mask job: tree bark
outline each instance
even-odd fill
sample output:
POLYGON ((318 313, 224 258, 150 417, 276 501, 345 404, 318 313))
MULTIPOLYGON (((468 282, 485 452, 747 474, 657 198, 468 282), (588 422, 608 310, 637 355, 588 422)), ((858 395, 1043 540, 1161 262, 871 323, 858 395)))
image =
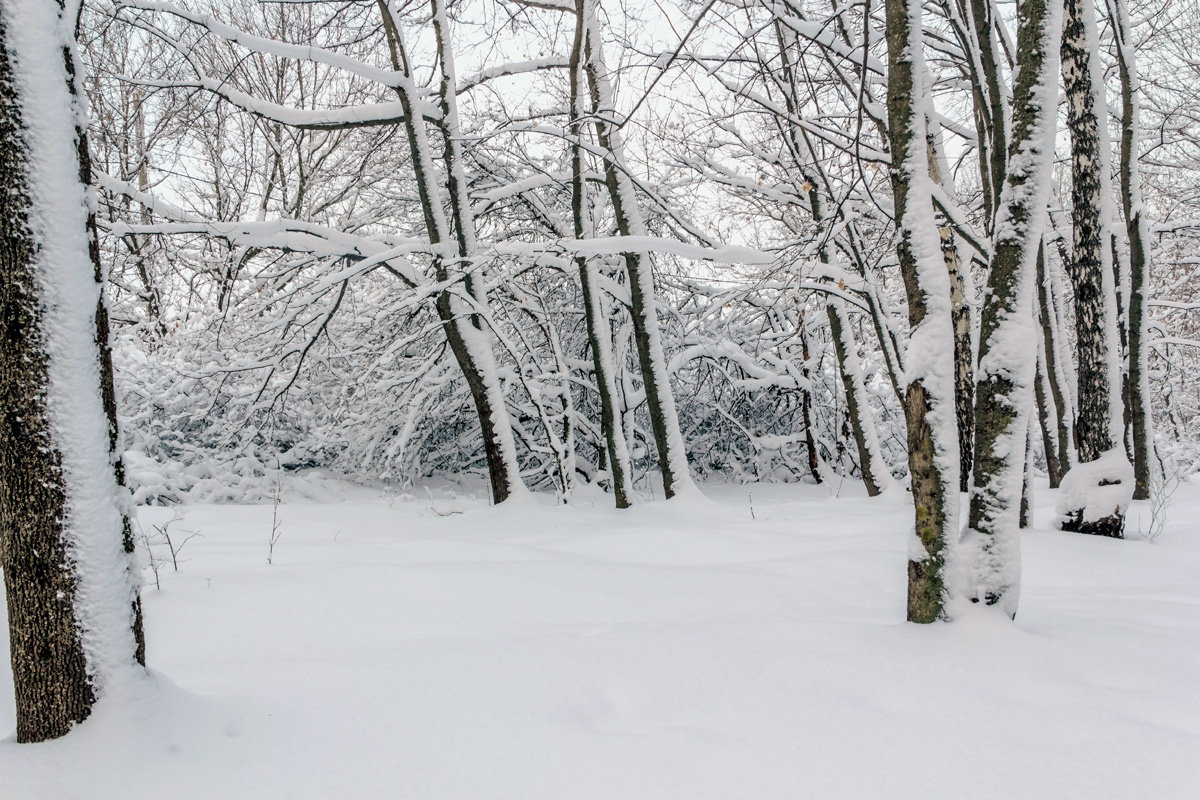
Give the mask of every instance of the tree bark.
MULTIPOLYGON (((1078 360, 1078 409, 1075 428, 1079 462, 1092 462, 1117 446, 1123 450, 1123 410, 1116 297, 1116 284, 1107 209, 1109 189, 1109 157, 1106 140, 1100 136, 1100 113, 1106 114, 1095 35, 1095 14, 1089 0, 1067 0, 1062 39, 1062 66, 1067 102, 1067 124, 1071 136, 1072 172, 1073 252, 1070 272, 1076 299, 1076 333, 1078 360)), ((1078 508, 1061 522, 1062 529, 1121 538, 1125 513, 1118 507, 1117 512, 1100 517, 1078 508)))
MULTIPOLYGON (((863 382, 862 367, 849 323, 844 302, 840 298, 829 296, 826 302, 826 313, 830 325, 835 357, 845 392, 851 432, 859 458, 860 470, 868 496, 876 497, 890 480, 882 458, 877 434, 863 382)), ((805 131, 794 123, 801 118, 796 74, 788 50, 790 44, 794 44, 794 36, 787 35, 782 24, 776 20, 775 28, 786 89, 783 94, 789 118, 786 127, 790 148, 808 197, 810 213, 814 222, 820 225, 824 220, 821 196, 815 177, 805 172, 808 167, 814 167, 829 191, 828 177, 817 167, 817 157, 805 131)), ((878 318, 873 319, 898 398, 900 394, 891 359, 891 351, 878 318)), ((806 434, 806 443, 809 448, 810 470, 819 484, 820 480, 814 441, 811 434, 806 434)), ((811 393, 804 388, 804 420, 807 427, 810 423, 811 393)), ((831 263, 828 248, 823 243, 818 252, 821 263, 831 263)), ((808 377, 806 344, 803 356, 805 360, 804 377, 808 377)))
MULTIPOLYGON (((524 489, 516 456, 516 447, 504 397, 496 372, 489 334, 480 318, 480 310, 486 307, 486 299, 471 275, 471 261, 474 255, 474 221, 466 196, 465 179, 458 150, 453 68, 449 53, 444 8, 434 1, 432 6, 442 79, 439 92, 443 112, 438 128, 442 136, 451 216, 448 220, 435 173, 432 148, 416 105, 419 99, 399 26, 387 0, 378 0, 393 67, 405 79, 395 88, 403 110, 405 130, 430 244, 454 245, 466 293, 473 301, 469 305, 449 289, 440 292, 434 304, 452 353, 467 383, 479 419, 493 503, 498 504, 524 489)), ((438 282, 448 282, 451 273, 444 255, 434 257, 434 269, 438 282)))
POLYGON ((1126 0, 1108 0, 1117 41, 1117 61, 1122 97, 1120 174, 1121 194, 1129 247, 1128 345, 1129 359, 1126 388, 1127 410, 1131 425, 1132 450, 1135 479, 1133 499, 1149 499, 1153 445, 1153 428, 1147 379, 1147 356, 1145 317, 1145 295, 1149 269, 1149 227, 1142 199, 1138 158, 1138 137, 1140 86, 1126 0))
MULTIPOLYGON (((648 254, 632 251, 624 254, 636 348, 641 369, 644 390, 666 498, 670 498, 680 491, 697 491, 689 471, 687 457, 668 374, 658 318, 654 284, 648 254)), ((620 236, 647 235, 633 184, 626 170, 620 133, 612 124, 615 108, 604 62, 595 5, 589 3, 585 17, 584 61, 591 97, 591 104, 597 141, 602 151, 605 178, 620 236)))
POLYGON ((976 52, 978 80, 982 85, 975 90, 976 118, 984 123, 980 131, 988 148, 981 153, 981 170, 986 178, 984 193, 985 227, 989 234, 994 230, 994 219, 1000 208, 1000 198, 1005 180, 1006 161, 1008 153, 1008 117, 1004 87, 996 51, 995 22, 996 10, 993 0, 969 0, 965 7, 970 16, 976 52))
POLYGON ((133 548, 128 517, 118 511, 121 495, 112 365, 92 211, 86 208, 90 166, 82 116, 75 113, 79 87, 71 44, 41 32, 73 29, 61 19, 62 8, 46 2, 11 0, 0 4, 0 181, 7 189, 0 193, 0 560, 3 564, 17 717, 17 742, 36 742, 60 736, 88 717, 98 695, 126 664, 144 663, 144 639, 131 559, 126 558, 122 580, 94 573, 99 564, 133 548), (75 175, 61 173, 63 155, 42 140, 54 125, 74 141, 75 175), (86 293, 94 292, 99 305, 89 307, 86 293), (129 591, 129 598, 113 593, 118 585, 129 591), (86 591, 89 605, 81 608, 77 600, 86 591))
MULTIPOLYGON (((595 265, 588 258, 582 256, 575 258, 580 275, 586 325, 597 389, 601 404, 601 425, 605 443, 602 453, 608 465, 617 509, 629 508, 632 500, 631 477, 632 473, 627 444, 619 417, 619 403, 614 372, 616 366, 612 353, 611 332, 601 304, 600 289, 596 282, 595 265)), ((570 59, 570 113, 572 174, 572 213, 575 238, 585 238, 585 184, 583 180, 581 141, 583 134, 581 93, 586 79, 583 67, 583 54, 589 10, 587 0, 576 0, 576 27, 570 59)))
POLYGON ((1055 465, 1053 469, 1048 468, 1050 488, 1058 488, 1063 477, 1071 465, 1072 410, 1070 406, 1068 390, 1063 384, 1059 361, 1058 337, 1056 333, 1057 305, 1051 301, 1053 285, 1049 278, 1045 256, 1044 238, 1037 258, 1037 291, 1038 317, 1041 331, 1040 344, 1038 354, 1045 385, 1042 389, 1043 404, 1046 412, 1042 417, 1043 426, 1047 429, 1045 445, 1048 465, 1052 460, 1055 465), (1053 436, 1049 432, 1049 427, 1053 423, 1053 436))
POLYGON ((865 387, 863 383, 861 365, 853 335, 850 331, 844 303, 841 299, 830 296, 826 302, 826 309, 836 356, 843 384, 852 433, 858 456, 863 483, 869 497, 879 496, 888 479, 886 467, 883 463, 876 429, 872 418, 865 387))
MULTIPOLYGON (((960 472, 960 491, 965 492, 969 490, 974 452, 974 398, 975 386, 971 310, 967 300, 967 288, 968 276, 964 270, 952 227, 949 223, 939 226, 942 255, 950 280, 952 322, 954 333, 955 401, 958 429, 960 472)), ((927 137, 931 179, 949 193, 954 189, 943 163, 944 157, 938 135, 930 125, 930 133, 927 137)), ((1003 181, 1003 165, 997 178, 1003 181)), ((997 139, 1002 142, 1004 138, 1002 130, 997 139)))
POLYGON ((1061 18, 1055 0, 1023 0, 1018 17, 1018 71, 1013 100, 1012 135, 988 272, 987 299, 981 314, 980 349, 975 399, 976 451, 963 558, 978 567, 970 600, 999 607, 1010 617, 1015 616, 1019 591, 1020 559, 1018 532, 1026 506, 1026 473, 1030 416, 1036 372, 1033 297, 1045 207, 1049 197, 1056 98, 1053 87, 1061 18))
POLYGON ((945 618, 946 590, 943 572, 948 544, 957 533, 958 446, 955 416, 952 355, 944 344, 953 340, 949 277, 941 258, 940 241, 932 215, 932 192, 926 151, 923 41, 920 0, 885 0, 888 53, 888 109, 894 213, 898 229, 897 254, 907 296, 911 334, 905 369, 907 382, 905 402, 910 477, 915 511, 915 538, 908 557, 908 620, 925 623, 945 618))

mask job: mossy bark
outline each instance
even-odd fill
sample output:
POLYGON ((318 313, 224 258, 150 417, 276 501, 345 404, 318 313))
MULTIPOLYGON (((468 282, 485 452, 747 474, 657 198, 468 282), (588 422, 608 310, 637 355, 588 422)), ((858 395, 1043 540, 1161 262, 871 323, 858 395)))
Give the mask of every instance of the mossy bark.
POLYGON ((1018 16, 1017 56, 1019 65, 1013 99, 1012 138, 998 212, 987 282, 987 300, 981 313, 979 367, 975 396, 975 453, 967 528, 979 552, 971 557, 982 567, 973 601, 999 606, 1011 616, 1016 614, 1019 575, 1017 530, 1028 525, 1028 491, 1029 413, 1037 375, 1033 349, 1036 344, 1033 297, 1053 156, 1052 141, 1045 131, 1052 126, 1056 97, 1046 88, 1053 84, 1058 15, 1050 8, 1054 0, 1024 0, 1018 16))
MULTIPOLYGON (((949 505, 956 502, 957 481, 949 485, 943 464, 937 457, 939 447, 952 453, 958 442, 940 441, 945 431, 934 432, 929 419, 934 408, 954 403, 952 386, 931 385, 926 375, 909 380, 904 397, 911 491, 913 496, 915 533, 924 551, 923 558, 909 553, 907 618, 912 622, 928 623, 944 618, 945 596, 943 569, 953 516, 949 505)), ((924 160, 913 157, 912 148, 925 148, 923 117, 918 117, 917 106, 924 99, 915 97, 917 90, 913 49, 920 46, 920 9, 916 0, 885 0, 888 59, 888 115, 894 214, 899 233, 896 248, 907 299, 910 328, 915 329, 924 322, 930 307, 928 288, 923 284, 914 239, 918 233, 907 223, 906 210, 909 202, 932 203, 930 195, 910 198, 910 188, 923 176, 915 175, 913 164, 924 160)), ((928 180, 928 164, 920 165, 928 180)))

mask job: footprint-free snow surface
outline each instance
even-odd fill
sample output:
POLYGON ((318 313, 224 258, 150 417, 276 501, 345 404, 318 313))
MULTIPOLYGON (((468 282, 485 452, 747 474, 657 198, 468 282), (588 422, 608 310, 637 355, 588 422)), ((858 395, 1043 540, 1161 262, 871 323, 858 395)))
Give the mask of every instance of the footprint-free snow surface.
MULTIPOLYGON (((106 698, 90 719, 62 740, 36 746, 0 742, 0 796, 3 800, 244 798, 565 798, 1200 798, 1200 484, 1177 491, 1165 531, 1154 543, 1100 539, 1052 531, 1053 492, 1038 493, 1036 527, 1022 536, 1023 588, 1015 624, 985 613, 925 627, 904 623, 905 549, 911 516, 903 491, 873 500, 821 486, 708 487, 708 501, 649 503, 618 513, 600 496, 559 508, 542 499, 496 510, 444 490, 398 498, 348 489, 342 503, 283 503, 271 565, 267 561, 273 506, 190 506, 140 511, 146 532, 178 515, 167 530, 177 544, 193 532, 173 570, 165 542, 155 545, 161 589, 147 569, 144 598, 151 677, 131 696, 106 698)), ((15 729, 7 652, 0 667, 0 732, 15 729)), ((1149 505, 1133 505, 1130 536, 1148 525, 1149 505)))

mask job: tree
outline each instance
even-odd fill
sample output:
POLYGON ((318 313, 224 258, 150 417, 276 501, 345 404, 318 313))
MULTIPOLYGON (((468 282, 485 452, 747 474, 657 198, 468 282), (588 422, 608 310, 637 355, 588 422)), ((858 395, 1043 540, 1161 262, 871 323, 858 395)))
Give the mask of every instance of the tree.
POLYGON ((1076 422, 1076 444, 1080 462, 1063 480, 1070 485, 1059 502, 1062 529, 1120 538, 1123 533, 1125 508, 1133 492, 1132 470, 1122 447, 1124 418, 1117 315, 1117 282, 1113 263, 1110 158, 1107 135, 1101 135, 1101 113, 1107 118, 1097 39, 1095 11, 1089 0, 1067 0, 1062 39, 1062 70, 1067 101, 1067 124, 1071 137, 1073 248, 1069 272, 1075 292, 1076 345, 1078 358, 1078 410, 1076 422))
POLYGON ((1119 172, 1121 195, 1129 247, 1128 349, 1129 357, 1125 394, 1130 425, 1131 446, 1135 476, 1133 499, 1150 498, 1151 458, 1153 451, 1153 424, 1150 412, 1145 311, 1150 249, 1150 230, 1142 195, 1139 149, 1140 85, 1128 9, 1126 0, 1108 0, 1115 38, 1122 100, 1120 160, 1119 172))
POLYGON ((1061 16, 1055 0, 1025 0, 1020 10, 1017 48, 1018 69, 1013 100, 1012 135, 997 212, 986 302, 981 316, 980 349, 974 410, 976 440, 968 523, 959 557, 970 561, 975 576, 968 586, 969 600, 999 606, 1007 615, 1015 617, 1019 587, 1019 548, 1018 533, 1036 367, 1036 331, 1033 316, 1035 283, 1053 160, 1056 104, 1054 77, 1061 16))
POLYGON ((909 552, 907 617, 912 622, 931 622, 945 617, 946 588, 944 570, 948 546, 957 535, 959 468, 958 436, 955 412, 953 351, 945 345, 953 340, 950 278, 943 261, 938 231, 933 216, 932 183, 927 157, 926 132, 927 93, 920 6, 918 0, 887 0, 888 108, 894 212, 898 234, 896 250, 906 292, 911 330, 905 372, 906 379, 905 406, 911 487, 914 501, 916 539, 909 552))
POLYGON ((130 557, 131 537, 122 506, 120 462, 115 458, 115 411, 100 270, 87 184, 89 163, 72 35, 76 22, 47 0, 6 0, 0 6, 0 179, 9 190, 0 195, 0 544, 6 590, 19 742, 33 742, 60 736, 88 716, 97 698, 127 679, 144 659, 139 608, 130 557))

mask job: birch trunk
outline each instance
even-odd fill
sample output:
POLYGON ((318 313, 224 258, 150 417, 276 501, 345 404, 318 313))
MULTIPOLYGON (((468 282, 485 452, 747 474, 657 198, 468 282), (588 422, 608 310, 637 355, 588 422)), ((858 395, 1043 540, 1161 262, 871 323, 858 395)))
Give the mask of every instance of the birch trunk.
MULTIPOLYGON (((968 271, 964 269, 952 227, 949 223, 939 226, 942 255, 950 280, 952 322, 954 331, 955 400, 958 429, 960 472, 960 491, 968 492, 974 454, 974 399, 975 385, 971 309, 967 301, 968 271)), ((950 194, 953 190, 940 141, 940 132, 927 122, 930 131, 927 137, 931 179, 950 194)), ((1003 166, 997 176, 1003 180, 1003 166)), ((1004 141, 1002 132, 998 140, 1004 141)))
MULTIPOLYGON (((1067 102, 1067 122, 1071 137, 1072 167, 1073 252, 1070 273, 1075 293, 1078 366, 1078 409, 1075 428, 1080 467, 1118 448, 1122 452, 1112 460, 1124 459, 1122 381, 1120 369, 1116 279, 1112 257, 1109 204, 1111 195, 1109 150, 1106 130, 1101 124, 1100 113, 1106 113, 1097 42, 1095 13, 1089 0, 1067 0, 1062 40, 1062 66, 1067 102)), ((1062 529, 1121 538, 1124 524, 1124 504, 1117 502, 1110 508, 1089 507, 1088 498, 1112 495, 1112 491, 1090 493, 1075 485, 1075 494, 1084 504, 1081 508, 1063 509, 1062 529)), ((1081 469, 1080 480, 1090 480, 1100 473, 1081 469)))

